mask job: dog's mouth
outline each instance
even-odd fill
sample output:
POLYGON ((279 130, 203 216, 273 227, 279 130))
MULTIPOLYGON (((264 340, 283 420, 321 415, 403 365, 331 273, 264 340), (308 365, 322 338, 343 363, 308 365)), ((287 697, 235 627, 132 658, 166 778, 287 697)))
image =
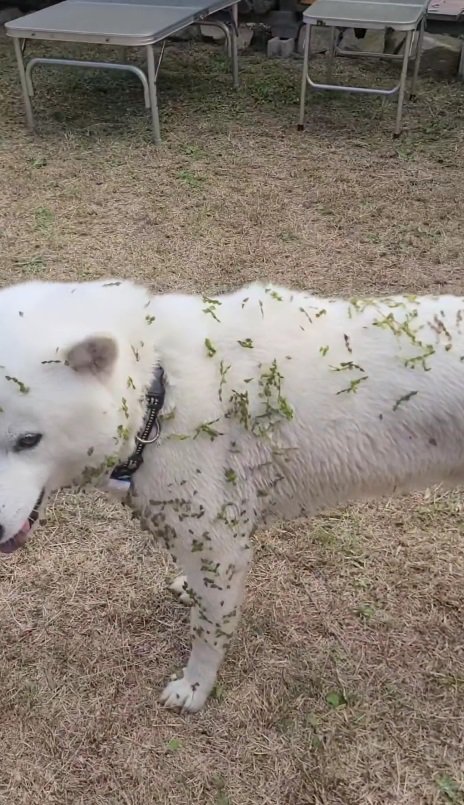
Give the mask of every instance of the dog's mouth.
POLYGON ((45 490, 42 491, 34 507, 20 530, 12 537, 8 540, 0 544, 0 553, 9 554, 21 547, 27 542, 30 532, 37 520, 39 515, 40 506, 44 498, 45 490))

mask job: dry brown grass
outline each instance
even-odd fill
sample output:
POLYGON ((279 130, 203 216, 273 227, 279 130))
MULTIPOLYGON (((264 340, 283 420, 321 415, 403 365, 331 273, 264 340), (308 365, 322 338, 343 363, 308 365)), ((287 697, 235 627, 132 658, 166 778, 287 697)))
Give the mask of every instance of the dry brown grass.
MULTIPOLYGON (((156 698, 173 665, 180 665, 187 653, 187 613, 166 592, 167 561, 158 547, 148 544, 117 504, 97 496, 61 495, 27 550, 0 564, 1 658, 0 802, 10 805, 152 805, 370 805, 462 802, 464 746, 464 556, 462 499, 458 493, 355 508, 261 534, 241 628, 211 704, 197 717, 180 717, 160 709, 156 698)), ((152 148, 138 89, 130 80, 65 72, 41 74, 36 102, 42 137, 32 140, 25 134, 11 47, 0 42, 0 255, 3 283, 26 278, 88 278, 112 274, 136 277, 156 290, 221 288, 264 277, 326 293, 375 292, 404 289, 462 292, 463 130, 462 86, 423 80, 421 98, 406 116, 408 131, 400 141, 391 140, 392 110, 381 118, 379 100, 335 97, 314 99, 305 136, 295 133, 298 66, 268 63, 252 53, 243 58, 243 90, 233 98, 222 59, 205 49, 171 51, 162 79, 163 148, 152 148)), ((369 72, 370 67, 344 65, 343 70, 369 72)))

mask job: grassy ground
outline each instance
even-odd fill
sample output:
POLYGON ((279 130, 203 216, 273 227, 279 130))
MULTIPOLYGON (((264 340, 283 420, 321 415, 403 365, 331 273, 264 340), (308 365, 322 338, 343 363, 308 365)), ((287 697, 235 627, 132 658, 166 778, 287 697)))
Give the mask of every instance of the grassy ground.
MULTIPOLYGON (((170 569, 164 554, 142 536, 117 504, 94 495, 60 495, 27 550, 0 564, 0 801, 6 805, 152 805, 410 805, 463 802, 464 780, 464 518, 461 495, 434 493, 361 507, 261 533, 242 624, 211 704, 197 717, 180 717, 161 709, 156 699, 168 675, 187 656, 187 612, 166 593, 165 581, 170 569)), ((408 110, 403 139, 391 140, 393 110, 376 99, 319 96, 311 102, 305 135, 295 132, 299 78, 298 64, 273 64, 250 52, 242 60, 242 90, 233 95, 223 58, 207 48, 170 50, 161 80, 163 148, 152 147, 138 85, 131 79, 66 71, 37 73, 39 138, 26 135, 10 44, 0 41, 0 262, 2 283, 28 278, 135 277, 157 290, 223 289, 260 277, 333 294, 393 291, 462 291, 463 131, 463 85, 422 80, 418 102, 408 110)), ((343 71, 371 81, 372 67, 344 64, 343 71)), ((392 68, 380 67, 379 79, 393 80, 392 68)))

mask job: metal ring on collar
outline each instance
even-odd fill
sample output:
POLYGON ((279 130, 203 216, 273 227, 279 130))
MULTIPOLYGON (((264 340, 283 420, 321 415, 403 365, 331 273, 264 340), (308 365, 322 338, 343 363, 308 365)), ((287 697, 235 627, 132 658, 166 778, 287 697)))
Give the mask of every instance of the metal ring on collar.
POLYGON ((143 439, 137 435, 135 440, 140 444, 148 445, 156 442, 160 434, 160 425, 156 420, 153 426, 153 428, 155 431, 154 435, 149 439, 143 439))

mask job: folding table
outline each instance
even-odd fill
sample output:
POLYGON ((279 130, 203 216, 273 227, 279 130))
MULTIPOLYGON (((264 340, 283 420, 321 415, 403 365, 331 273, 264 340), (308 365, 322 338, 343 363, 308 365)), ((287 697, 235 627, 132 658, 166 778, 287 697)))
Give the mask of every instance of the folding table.
POLYGON ((24 101, 27 125, 31 131, 35 128, 31 99, 33 95, 32 70, 40 64, 89 68, 99 68, 132 72, 142 81, 146 109, 150 109, 154 141, 158 145, 161 140, 157 94, 157 79, 166 39, 193 24, 201 23, 221 27, 225 34, 231 57, 234 88, 238 86, 238 51, 237 0, 139 0, 64 0, 64 1, 7 23, 6 28, 7 35, 13 38, 24 101), (31 58, 26 65, 23 56, 27 40, 46 40, 129 47, 145 47, 147 71, 126 62, 120 64, 108 62, 78 60, 59 58, 31 58), (230 13, 230 25, 219 19, 208 20, 211 14, 225 10, 230 13), (154 44, 163 42, 159 62, 155 64, 154 44))
POLYGON ((306 92, 307 86, 315 90, 326 90, 359 93, 384 96, 398 96, 395 129, 395 136, 399 136, 401 129, 402 114, 409 62, 412 57, 414 61, 414 71, 410 95, 414 94, 419 67, 428 0, 317 0, 304 12, 303 21, 306 26, 300 102, 299 130, 304 128, 306 92), (335 85, 330 83, 331 69, 335 55, 376 57, 381 58, 400 59, 402 63, 400 82, 391 89, 335 85), (338 51, 336 41, 336 31, 340 28, 355 28, 379 30, 388 28, 406 33, 406 40, 403 55, 364 52, 338 51), (329 53, 328 78, 327 83, 315 83, 309 75, 310 39, 313 25, 330 27, 332 35, 329 53))

